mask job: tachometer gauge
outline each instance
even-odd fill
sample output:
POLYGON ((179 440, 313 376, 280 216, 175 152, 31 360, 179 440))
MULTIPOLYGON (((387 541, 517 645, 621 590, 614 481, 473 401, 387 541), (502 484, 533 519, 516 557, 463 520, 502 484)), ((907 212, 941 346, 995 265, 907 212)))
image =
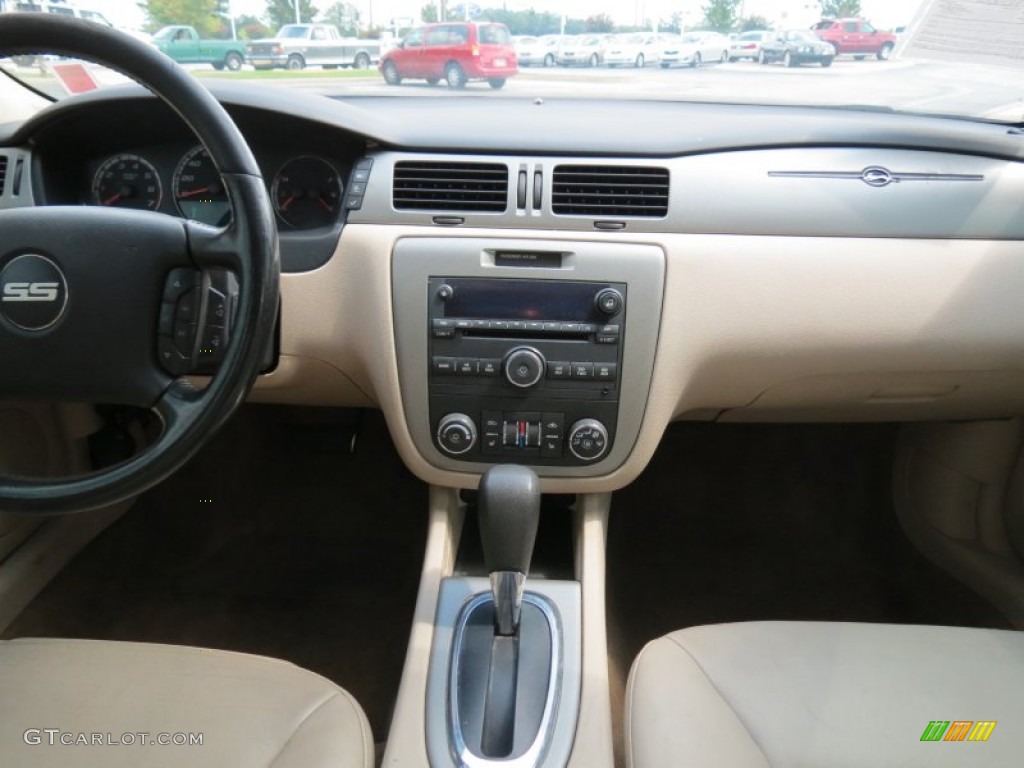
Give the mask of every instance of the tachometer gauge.
POLYGON ((230 220, 231 212, 230 202, 219 172, 203 146, 196 146, 185 154, 179 162, 173 176, 172 187, 175 204, 183 217, 203 223, 222 227, 230 220))
POLYGON ((153 165, 140 156, 132 154, 120 154, 109 158, 101 164, 94 174, 92 185, 92 196, 95 203, 101 205, 146 210, 155 210, 159 208, 162 198, 162 188, 159 176, 153 165))
POLYGON ((287 223, 298 228, 311 228, 329 226, 337 220, 341 205, 343 185, 339 175, 332 165, 322 158, 311 156, 301 156, 288 161, 274 176, 272 187, 272 195, 277 213, 287 223))

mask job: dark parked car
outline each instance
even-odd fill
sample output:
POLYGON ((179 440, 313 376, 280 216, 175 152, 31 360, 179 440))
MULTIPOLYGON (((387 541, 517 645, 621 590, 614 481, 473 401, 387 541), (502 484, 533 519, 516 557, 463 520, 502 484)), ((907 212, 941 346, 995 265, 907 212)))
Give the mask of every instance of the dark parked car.
POLYGON ((428 24, 409 33, 397 47, 383 56, 379 66, 385 81, 391 85, 397 85, 405 78, 422 78, 432 85, 444 78, 449 87, 454 89, 463 88, 469 80, 485 80, 494 89, 503 87, 508 77, 518 73, 516 52, 509 31, 503 24, 487 23, 456 22, 450 23, 428 24))
POLYGON ((758 55, 758 63, 765 64, 773 62, 781 62, 789 68, 808 63, 816 63, 824 67, 830 67, 836 53, 831 45, 822 41, 812 31, 796 29, 781 32, 774 38, 763 42, 758 55))

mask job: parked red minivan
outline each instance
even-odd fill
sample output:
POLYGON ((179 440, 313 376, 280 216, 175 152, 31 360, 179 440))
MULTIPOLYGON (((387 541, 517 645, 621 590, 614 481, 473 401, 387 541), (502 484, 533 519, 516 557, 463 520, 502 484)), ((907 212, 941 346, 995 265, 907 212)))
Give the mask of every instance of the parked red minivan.
POLYGON ((508 78, 518 72, 516 55, 509 31, 504 24, 485 22, 446 22, 425 25, 410 32, 396 47, 381 57, 379 68, 387 84, 397 85, 405 78, 422 78, 433 84, 445 79, 449 87, 454 89, 463 88, 469 80, 486 80, 491 87, 497 89, 504 86, 508 78))

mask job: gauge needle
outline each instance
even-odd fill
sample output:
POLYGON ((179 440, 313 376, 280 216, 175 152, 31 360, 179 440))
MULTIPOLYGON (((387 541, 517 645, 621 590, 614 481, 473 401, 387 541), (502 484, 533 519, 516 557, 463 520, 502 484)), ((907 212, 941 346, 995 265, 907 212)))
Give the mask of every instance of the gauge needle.
POLYGON ((112 205, 119 201, 122 197, 122 193, 117 193, 102 201, 102 205, 108 206, 112 205))
POLYGON ((322 207, 329 212, 333 211, 333 207, 328 200, 322 196, 318 198, 318 200, 322 207))
POLYGON ((280 204, 280 210, 283 212, 288 210, 288 209, 297 198, 297 196, 293 195, 287 198, 284 202, 280 204))
POLYGON ((186 199, 209 193, 212 187, 208 186, 203 188, 178 193, 178 199, 186 199))

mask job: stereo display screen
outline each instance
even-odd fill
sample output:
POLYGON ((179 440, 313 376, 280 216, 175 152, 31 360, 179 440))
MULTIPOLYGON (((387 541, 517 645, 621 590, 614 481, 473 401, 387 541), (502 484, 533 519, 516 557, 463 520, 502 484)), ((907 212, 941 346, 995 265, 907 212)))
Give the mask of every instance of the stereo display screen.
POLYGON ((462 278, 445 281, 455 290, 444 306, 445 317, 526 320, 569 321, 582 322, 595 319, 598 315, 594 305, 595 294, 606 284, 562 281, 502 279, 472 279, 462 278))

